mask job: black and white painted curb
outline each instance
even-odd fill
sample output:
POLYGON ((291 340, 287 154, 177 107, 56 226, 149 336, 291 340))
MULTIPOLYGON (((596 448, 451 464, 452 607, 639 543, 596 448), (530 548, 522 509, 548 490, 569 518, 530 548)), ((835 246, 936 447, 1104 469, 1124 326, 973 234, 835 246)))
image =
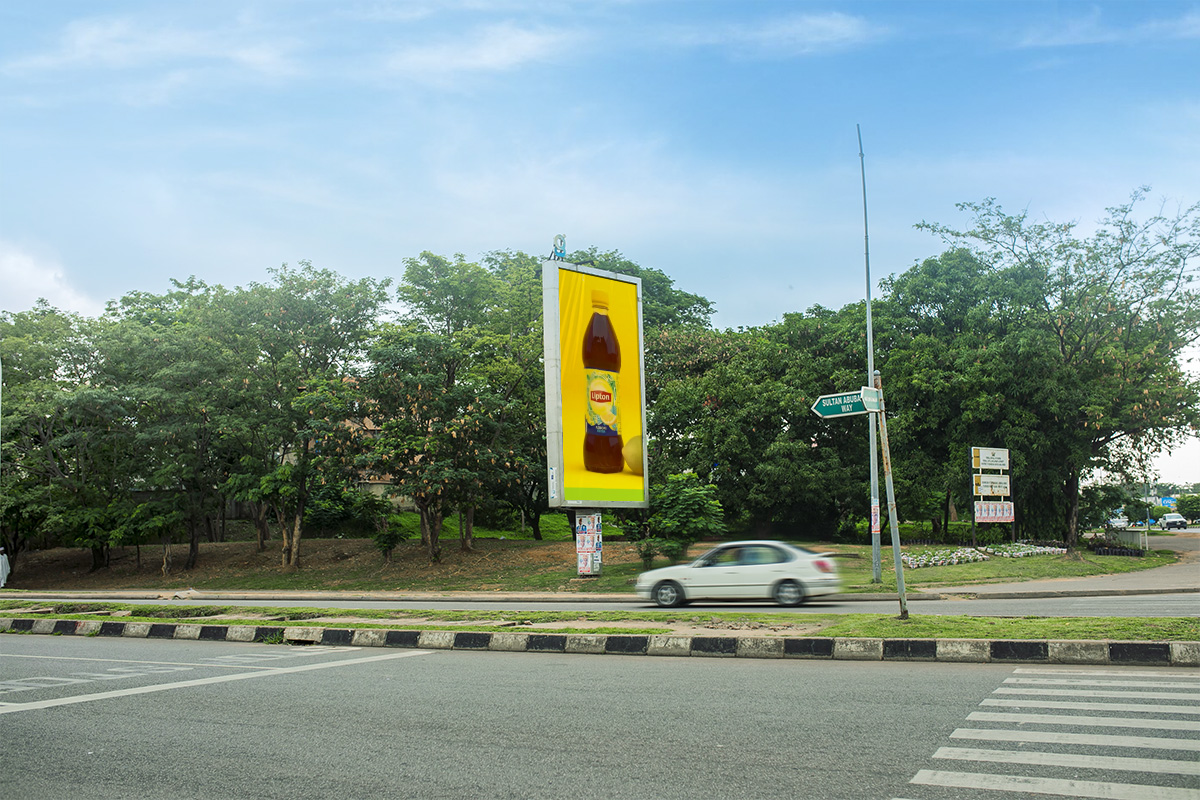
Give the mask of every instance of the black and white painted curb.
POLYGON ((0 618, 0 632, 64 635, 342 646, 411 648, 538 653, 668 656, 815 659, 863 661, 903 661, 1200 667, 1200 642, 841 638, 583 634, 516 632, 485 632, 360 628, 288 627, 8 618, 0 618))

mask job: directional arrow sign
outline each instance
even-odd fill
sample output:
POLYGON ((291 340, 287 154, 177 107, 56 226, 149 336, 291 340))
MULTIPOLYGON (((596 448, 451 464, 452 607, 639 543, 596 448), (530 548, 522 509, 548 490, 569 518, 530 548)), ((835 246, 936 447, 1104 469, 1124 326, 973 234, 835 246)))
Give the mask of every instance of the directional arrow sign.
POLYGON ((811 410, 822 418, 828 418, 868 413, 868 409, 864 401, 864 393, 862 389, 850 392, 820 396, 812 406, 811 410))

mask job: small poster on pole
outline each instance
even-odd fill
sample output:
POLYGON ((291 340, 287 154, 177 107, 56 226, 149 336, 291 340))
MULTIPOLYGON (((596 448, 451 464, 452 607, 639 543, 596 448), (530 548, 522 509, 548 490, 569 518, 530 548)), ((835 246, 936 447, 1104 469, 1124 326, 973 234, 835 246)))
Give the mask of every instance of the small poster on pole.
POLYGON ((602 557, 602 525, 601 514, 579 514, 576 518, 576 544, 578 568, 578 576, 583 577, 597 576, 601 573, 602 557))

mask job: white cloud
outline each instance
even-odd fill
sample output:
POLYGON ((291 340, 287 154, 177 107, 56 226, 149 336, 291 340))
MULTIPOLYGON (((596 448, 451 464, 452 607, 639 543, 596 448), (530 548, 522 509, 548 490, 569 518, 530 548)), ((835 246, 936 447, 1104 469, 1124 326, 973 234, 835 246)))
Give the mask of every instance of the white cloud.
POLYGON ((869 23, 863 18, 836 12, 821 14, 810 14, 771 19, 753 24, 740 24, 704 29, 693 28, 676 31, 672 38, 675 43, 686 46, 714 46, 731 48, 743 56, 778 58, 817 54, 845 49, 879 39, 887 33, 884 28, 869 23))
POLYGON ((420 80, 436 81, 466 73, 497 72, 513 70, 527 64, 559 58, 565 50, 576 46, 580 37, 575 33, 561 29, 521 27, 511 23, 502 23, 477 28, 464 39, 445 40, 435 43, 403 47, 389 57, 385 63, 389 71, 420 80))
POLYGON ((297 68, 290 56, 295 43, 260 40, 241 31, 202 31, 161 28, 138 24, 128 19, 94 19, 70 22, 63 31, 55 48, 49 51, 11 59, 3 65, 3 73, 23 74, 85 69, 125 70, 185 61, 203 61, 225 63, 265 76, 283 76, 295 73, 297 68))
POLYGON ((1152 41, 1200 39, 1200 11, 1190 11, 1175 19, 1161 19, 1144 22, 1124 28, 1103 24, 1099 9, 1094 9, 1088 15, 1068 19, 1056 26, 1041 26, 1027 30, 1019 39, 1016 46, 1024 48, 1046 48, 1106 44, 1132 44, 1152 41))
POLYGON ((56 263, 36 256, 8 242, 0 240, 0 286, 3 292, 0 302, 0 311, 17 312, 32 308, 40 297, 56 308, 89 316, 96 316, 103 312, 105 305, 88 297, 71 286, 62 267, 56 263))

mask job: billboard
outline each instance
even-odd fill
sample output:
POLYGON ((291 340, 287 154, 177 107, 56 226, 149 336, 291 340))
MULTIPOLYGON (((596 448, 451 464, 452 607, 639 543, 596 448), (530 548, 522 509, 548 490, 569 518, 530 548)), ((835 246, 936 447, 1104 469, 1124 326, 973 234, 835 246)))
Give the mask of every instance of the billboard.
POLYGON ((544 353, 546 396, 549 503, 550 507, 649 507, 649 491, 646 475, 644 366, 643 362, 641 279, 551 259, 543 263, 544 353))

